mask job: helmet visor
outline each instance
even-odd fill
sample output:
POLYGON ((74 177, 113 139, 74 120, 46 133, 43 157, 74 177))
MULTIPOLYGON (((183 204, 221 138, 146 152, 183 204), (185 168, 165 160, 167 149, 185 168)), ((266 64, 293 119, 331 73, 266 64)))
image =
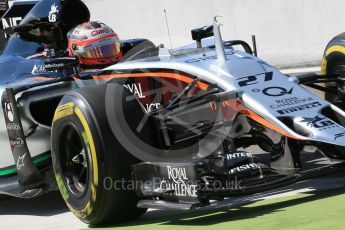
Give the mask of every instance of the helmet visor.
POLYGON ((120 42, 115 42, 113 43, 112 43, 100 46, 97 46, 80 53, 80 56, 85 59, 96 59, 109 58, 113 58, 119 54, 120 52, 120 42))

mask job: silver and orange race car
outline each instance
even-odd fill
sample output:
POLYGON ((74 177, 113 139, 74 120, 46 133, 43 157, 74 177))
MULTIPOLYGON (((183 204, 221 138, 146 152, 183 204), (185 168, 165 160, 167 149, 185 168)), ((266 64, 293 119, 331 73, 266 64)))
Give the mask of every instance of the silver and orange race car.
POLYGON ((119 63, 97 71, 80 71, 78 58, 66 55, 67 31, 79 24, 89 20, 90 12, 81 0, 43 0, 32 3, 31 8, 19 25, 6 28, 3 32, 10 37, 0 57, 0 92, 2 104, 0 122, 1 159, 0 164, 0 193, 25 198, 32 198, 52 190, 59 189, 70 210, 83 221, 93 225, 135 218, 146 212, 147 208, 193 210, 211 206, 215 200, 219 202, 230 197, 239 197, 279 188, 296 182, 325 174, 344 170, 345 146, 344 80, 338 66, 345 62, 344 58, 332 65, 333 55, 344 55, 343 48, 334 46, 327 49, 325 57, 325 75, 307 74, 296 76, 285 75, 257 57, 256 46, 253 41, 254 50, 242 40, 222 41, 218 18, 214 18, 213 25, 192 30, 193 45, 171 50, 158 46, 145 39, 137 39, 122 41, 124 56, 119 63), (332 160, 322 165, 305 161, 305 154, 320 159, 325 156, 332 160), (309 92, 304 85, 326 92, 327 101, 309 92), (45 49, 47 56, 34 56, 45 49), (252 146, 256 147, 255 154, 247 149, 252 146))

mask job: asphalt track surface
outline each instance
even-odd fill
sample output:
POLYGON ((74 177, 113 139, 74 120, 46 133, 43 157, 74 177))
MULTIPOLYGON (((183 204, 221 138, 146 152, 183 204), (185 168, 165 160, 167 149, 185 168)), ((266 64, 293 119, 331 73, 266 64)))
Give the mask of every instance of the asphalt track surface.
MULTIPOLYGON (((53 192, 43 196, 29 200, 25 200, 3 196, 0 197, 0 229, 60 229, 86 229, 88 226, 77 219, 67 208, 59 193, 57 192, 53 192)), ((282 197, 291 196, 298 194, 308 193, 318 191, 324 191, 336 189, 345 188, 345 172, 330 175, 319 178, 301 182, 287 187, 265 193, 234 199, 228 199, 221 205, 224 207, 243 205, 257 201, 282 197)), ((184 213, 180 211, 163 210, 150 210, 141 218, 145 219, 149 219, 184 213)), ((311 164, 320 166, 329 163, 327 159, 316 160, 312 157, 308 160, 311 164)), ((207 209, 217 209, 216 203, 207 209)), ((252 149, 253 153, 258 150, 252 149)), ((305 157, 309 158, 309 154, 305 157)))

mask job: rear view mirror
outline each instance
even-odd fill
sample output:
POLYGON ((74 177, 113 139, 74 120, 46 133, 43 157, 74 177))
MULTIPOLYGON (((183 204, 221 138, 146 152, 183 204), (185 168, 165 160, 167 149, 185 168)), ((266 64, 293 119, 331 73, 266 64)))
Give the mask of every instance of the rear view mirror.
POLYGON ((209 26, 205 26, 200 28, 194 29, 191 31, 192 37, 192 39, 196 41, 197 43, 198 48, 201 48, 201 41, 202 39, 214 36, 213 29, 213 25, 209 26))

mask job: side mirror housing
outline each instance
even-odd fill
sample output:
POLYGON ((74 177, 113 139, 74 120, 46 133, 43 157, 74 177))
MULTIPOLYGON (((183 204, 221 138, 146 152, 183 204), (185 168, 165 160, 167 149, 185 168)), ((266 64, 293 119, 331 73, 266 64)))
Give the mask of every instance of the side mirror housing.
POLYGON ((196 41, 197 43, 198 48, 201 48, 201 41, 202 39, 214 36, 213 27, 213 25, 209 25, 211 26, 205 26, 200 28, 194 29, 191 31, 192 37, 192 39, 196 41))

